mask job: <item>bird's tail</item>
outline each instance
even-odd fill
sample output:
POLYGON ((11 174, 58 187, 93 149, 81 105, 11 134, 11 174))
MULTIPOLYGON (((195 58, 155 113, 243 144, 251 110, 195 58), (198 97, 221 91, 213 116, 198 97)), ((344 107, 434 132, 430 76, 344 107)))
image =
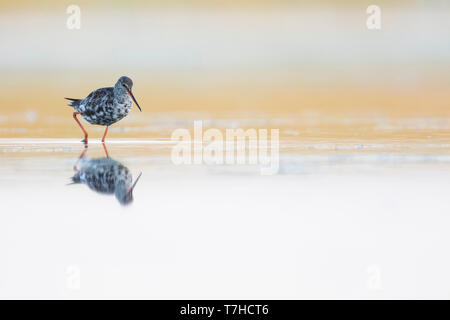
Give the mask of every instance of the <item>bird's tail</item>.
POLYGON ((81 100, 81 99, 65 98, 65 99, 70 101, 68 105, 72 107, 76 107, 80 105, 79 104, 81 100))
POLYGON ((78 184, 81 183, 80 173, 78 172, 71 178, 72 182, 66 185, 78 184))

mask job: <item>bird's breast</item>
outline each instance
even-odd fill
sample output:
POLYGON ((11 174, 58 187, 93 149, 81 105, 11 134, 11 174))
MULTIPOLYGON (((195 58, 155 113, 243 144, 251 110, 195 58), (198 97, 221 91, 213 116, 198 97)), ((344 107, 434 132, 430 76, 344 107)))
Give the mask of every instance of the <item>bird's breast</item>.
POLYGON ((131 110, 132 106, 132 101, 125 100, 125 101, 120 102, 115 104, 114 108, 113 113, 116 117, 122 118, 126 116, 131 110))

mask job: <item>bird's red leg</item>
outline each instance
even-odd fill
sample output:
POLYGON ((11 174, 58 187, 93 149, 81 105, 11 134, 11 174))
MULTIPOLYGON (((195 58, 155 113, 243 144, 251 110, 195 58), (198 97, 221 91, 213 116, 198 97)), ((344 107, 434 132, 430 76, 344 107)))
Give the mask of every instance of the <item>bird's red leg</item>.
POLYGON ((84 135, 85 136, 83 141, 86 145, 88 142, 88 134, 82 125, 79 121, 76 116, 79 114, 81 114, 81 112, 74 112, 73 115, 73 117, 78 124, 82 130, 84 134, 84 135))
POLYGON ((84 158, 85 155, 88 149, 87 145, 85 145, 85 147, 83 151, 77 160, 73 168, 75 170, 73 171, 79 172, 78 165, 78 164, 82 158, 84 158))
POLYGON ((103 145, 104 150, 107 157, 108 158, 109 158, 109 154, 106 146, 105 143, 101 144, 103 145))
POLYGON ((101 140, 104 144, 105 140, 108 130, 109 127, 107 126, 102 139, 103 140, 101 140))

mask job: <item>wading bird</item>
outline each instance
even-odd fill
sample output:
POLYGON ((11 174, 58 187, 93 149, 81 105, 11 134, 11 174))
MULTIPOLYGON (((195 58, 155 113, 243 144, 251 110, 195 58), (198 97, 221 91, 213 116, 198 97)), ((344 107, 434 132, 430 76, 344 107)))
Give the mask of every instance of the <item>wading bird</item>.
POLYGON ((133 101, 139 109, 141 111, 142 111, 132 92, 133 83, 131 79, 125 76, 119 78, 114 87, 101 88, 96 90, 89 94, 86 98, 82 99, 64 98, 71 101, 68 105, 75 109, 73 117, 84 133, 84 140, 81 141, 88 144, 88 134, 76 116, 80 114, 85 120, 91 124, 107 126, 101 142, 105 142, 105 138, 107 134, 109 126, 127 116, 131 110, 133 101))
POLYGON ((119 162, 109 157, 105 144, 104 146, 107 157, 101 158, 89 159, 86 155, 87 147, 82 153, 74 166, 75 175, 72 178, 72 184, 85 184, 91 189, 102 194, 114 194, 121 205, 129 205, 133 200, 133 190, 141 176, 140 173, 133 184, 132 175, 129 169, 119 162))

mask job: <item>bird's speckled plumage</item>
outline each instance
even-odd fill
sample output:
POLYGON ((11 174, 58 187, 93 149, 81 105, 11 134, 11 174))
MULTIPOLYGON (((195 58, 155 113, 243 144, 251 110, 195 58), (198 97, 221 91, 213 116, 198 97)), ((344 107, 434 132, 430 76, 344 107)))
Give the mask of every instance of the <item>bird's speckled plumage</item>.
POLYGON ((73 107, 75 111, 79 112, 84 119, 91 124, 109 126, 127 116, 132 108, 133 101, 127 90, 131 91, 133 84, 131 79, 123 75, 117 82, 114 87, 110 87, 98 89, 89 94, 85 99, 79 99, 65 98, 71 101, 69 105, 73 107))
POLYGON ((85 158, 82 160, 81 167, 72 178, 72 182, 86 184, 91 189, 97 192, 105 194, 114 194, 119 202, 123 205, 129 204, 133 201, 132 188, 132 175, 129 169, 119 162, 108 157, 104 158, 90 159, 85 158))

